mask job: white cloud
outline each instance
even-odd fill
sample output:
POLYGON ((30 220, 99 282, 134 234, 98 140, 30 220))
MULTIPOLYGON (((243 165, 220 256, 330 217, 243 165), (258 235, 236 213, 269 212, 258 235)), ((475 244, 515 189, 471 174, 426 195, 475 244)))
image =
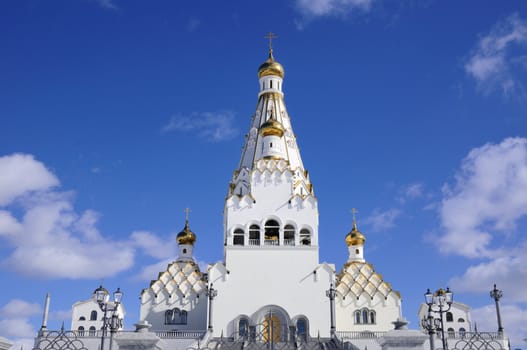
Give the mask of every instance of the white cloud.
POLYGON ((296 9, 303 15, 309 17, 331 16, 340 15, 344 15, 355 10, 368 11, 371 7, 374 0, 296 0, 296 9))
POLYGON ((35 332, 31 323, 30 322, 30 317, 35 315, 41 313, 41 308, 39 304, 31 303, 18 299, 14 299, 10 301, 0 309, 0 329, 2 329, 2 335, 15 338, 29 338, 34 336, 35 332))
POLYGON ((168 265, 174 261, 174 259, 166 259, 150 265, 144 266, 141 270, 137 275, 133 277, 133 280, 140 281, 149 281, 156 278, 160 272, 166 271, 168 265))
POLYGON ((437 241, 440 251, 447 253, 453 253, 472 258, 494 256, 498 251, 495 245, 489 251, 489 246, 496 234, 515 231, 518 220, 527 215, 527 158, 527 138, 507 138, 499 144, 487 144, 471 151, 463 161, 454 186, 444 185, 443 196, 440 212, 444 235, 437 241))
POLYGON ((59 185, 58 179, 40 162, 35 160, 32 155, 24 154, 14 154, 0 157, 0 192, 0 206, 5 206, 17 198, 27 194, 33 191, 44 191, 59 185))
POLYGON ((375 209, 372 214, 365 219, 364 223, 371 226, 371 231, 376 232, 383 231, 395 227, 395 220, 400 216, 401 212, 399 209, 392 208, 385 211, 380 211, 379 209, 375 209))
POLYGON ((523 58, 526 52, 525 50, 527 41, 527 21, 523 20, 518 14, 513 14, 499 22, 492 28, 488 34, 480 38, 477 45, 472 51, 464 66, 466 73, 476 81, 480 90, 486 95, 499 89, 504 96, 510 96, 514 94, 519 94, 523 95, 525 88, 521 81, 525 78, 525 66, 523 58), (515 48, 516 52, 511 49, 515 48))
POLYGON ((161 128, 163 132, 179 131, 184 132, 191 132, 196 133, 199 137, 215 142, 227 140, 231 139, 237 135, 238 131, 234 126, 234 113, 230 111, 222 111, 220 112, 195 112, 190 115, 176 115, 172 116, 167 124, 161 128))
MULTIPOLYGON (((516 305, 502 304, 500 309, 501 309, 502 324, 506 334, 510 339, 512 348, 515 348, 523 344, 526 344, 525 324, 527 324, 527 310, 521 308, 516 305)), ((493 304, 471 310, 472 319, 473 323, 477 324, 478 330, 484 330, 497 331, 497 317, 495 305, 493 304)))
POLYGON ((159 259, 163 259, 174 256, 177 250, 177 242, 175 238, 167 242, 166 240, 162 240, 153 234, 149 232, 145 231, 134 231, 131 236, 131 240, 148 255, 159 259))
POLYGON ((0 158, 0 189, 10 185, 9 190, 4 190, 0 196, 3 200, 0 205, 0 239, 4 239, 12 249, 9 255, 1 258, 0 264, 21 274, 43 278, 100 278, 113 275, 130 267, 134 259, 134 250, 130 242, 113 241, 101 236, 96 227, 99 215, 91 209, 79 214, 73 209, 72 193, 58 192, 55 188, 59 183, 56 177, 46 169, 44 165, 29 155, 16 154, 0 158), (19 184, 14 178, 22 179, 19 184), (100 269, 102 263, 106 268, 100 269))
POLYGON ((35 303, 29 303, 25 301, 18 299, 13 299, 5 305, 0 309, 0 314, 2 317, 11 318, 19 317, 23 318, 38 314, 41 312, 41 308, 39 304, 35 303))

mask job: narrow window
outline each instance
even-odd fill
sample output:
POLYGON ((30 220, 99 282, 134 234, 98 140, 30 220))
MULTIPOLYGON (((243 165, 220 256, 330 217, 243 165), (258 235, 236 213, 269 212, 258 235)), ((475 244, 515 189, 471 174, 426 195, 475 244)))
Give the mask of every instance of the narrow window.
POLYGON ((359 252, 359 249, 356 249, 355 252, 357 254, 359 254, 360 250, 359 252))
POLYGON ((307 229, 301 229, 300 232, 299 238, 301 246, 302 245, 310 245, 311 243, 311 235, 309 230, 307 229))
POLYGON ((273 86, 273 82, 274 81, 270 80, 270 87, 272 90, 273 86))
POLYGON ((92 325, 89 329, 89 335, 91 336, 95 336, 96 332, 96 328, 93 326, 92 325))
POLYGON ((370 322, 371 324, 375 324, 376 318, 376 316, 374 311, 370 311, 370 322))
POLYGON ((241 229, 235 229, 234 231, 233 244, 236 245, 244 245, 244 231, 241 229))
POLYGON ((461 338, 464 338, 466 333, 465 327, 464 329, 463 327, 459 329, 459 334, 461 338))
POLYGON ((294 245, 295 227, 289 224, 284 226, 284 245, 294 245))
POLYGON ((300 339, 304 341, 308 340, 307 339, 307 323, 305 319, 301 318, 299 319, 298 320, 296 325, 297 329, 297 334, 300 339))
POLYGON ((280 229, 278 222, 275 220, 268 220, 265 224, 265 236, 266 244, 273 245, 278 245, 279 233, 279 227, 280 229))
POLYGON ((361 314, 359 310, 355 311, 355 322, 356 324, 360 324, 361 322, 361 314))
POLYGON ((90 320, 93 321, 97 320, 97 311, 93 310, 92 309, 90 316, 90 320))
POLYGON ((453 322, 453 316, 452 312, 447 312, 446 315, 446 321, 449 322, 453 322))
POLYGON ((239 320, 238 331, 239 337, 244 338, 246 338, 248 334, 248 323, 247 319, 241 319, 239 320))
POLYGON ((448 337, 450 338, 454 338, 455 336, 455 332, 453 328, 448 328, 448 337))
POLYGON ((79 336, 83 336, 84 334, 84 328, 85 327, 82 326, 78 327, 78 334, 79 336))
POLYGON ((257 225, 251 225, 249 229, 249 245, 259 245, 260 243, 260 227, 257 225))
POLYGON ((273 146, 272 142, 270 142, 270 148, 274 147, 273 146))
POLYGON ((364 309, 362 312, 362 323, 366 324, 370 323, 368 321, 368 310, 364 309))

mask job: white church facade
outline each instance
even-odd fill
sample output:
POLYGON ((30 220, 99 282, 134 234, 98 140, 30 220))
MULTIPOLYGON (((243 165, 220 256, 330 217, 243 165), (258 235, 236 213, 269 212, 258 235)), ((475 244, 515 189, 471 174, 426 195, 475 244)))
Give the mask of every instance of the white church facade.
MULTIPOLYGON (((178 257, 140 293, 140 315, 134 331, 115 329, 109 341, 115 349, 196 349, 221 344, 295 344, 291 349, 314 341, 324 347, 375 350, 396 348, 413 349, 427 349, 427 335, 420 330, 406 330, 401 309, 402 296, 375 271, 364 255, 365 236, 359 231, 355 217, 350 232, 342 237, 349 250, 349 260, 341 267, 319 260, 318 203, 310 177, 304 165, 285 103, 283 90, 284 68, 274 59, 271 47, 268 58, 258 69, 259 89, 257 106, 251 120, 238 167, 234 171, 225 201, 223 216, 224 260, 210 265, 202 272, 193 256, 194 246, 200 242, 190 228, 188 216, 183 230, 178 234, 178 257)), ((87 320, 98 305, 90 300, 73 305, 72 336, 82 338, 84 349, 103 350, 104 340, 100 341, 102 321, 87 320), (95 326, 97 333, 85 332, 95 326)), ((44 325, 35 342, 35 349, 52 350, 42 345, 49 333, 44 325)), ((125 314, 122 306, 118 312, 121 320, 125 314)))

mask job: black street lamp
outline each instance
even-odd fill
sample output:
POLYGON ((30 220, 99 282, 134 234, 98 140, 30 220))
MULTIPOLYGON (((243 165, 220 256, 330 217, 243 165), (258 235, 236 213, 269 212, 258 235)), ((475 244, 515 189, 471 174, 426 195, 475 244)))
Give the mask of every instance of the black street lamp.
POLYGON ((208 326, 208 330, 211 331, 213 330, 212 320, 213 314, 213 302, 214 298, 218 295, 218 291, 217 290, 213 288, 213 284, 211 283, 207 288, 206 294, 208 297, 209 305, 208 326))
POLYGON ((330 284, 330 289, 326 291, 326 296, 329 298, 330 302, 330 333, 332 338, 335 337, 336 326, 335 323, 335 298, 337 293, 335 288, 334 287, 333 283, 330 284))
POLYGON ((430 341, 431 350, 433 350, 433 333, 436 329, 441 331, 443 349, 448 350, 446 338, 445 339, 444 327, 443 314, 450 310, 453 300, 453 294, 447 286, 447 290, 441 288, 432 293, 429 288, 424 295, 426 304, 428 305, 428 317, 422 320, 423 327, 428 330, 431 339, 430 341), (439 320, 433 318, 433 313, 439 313, 439 320))
POLYGON ((122 326, 122 321, 119 317, 117 311, 121 302, 123 296, 123 292, 119 288, 113 293, 114 299, 113 301, 108 300, 110 299, 109 293, 102 285, 94 291, 94 297, 100 308, 104 312, 102 332, 101 341, 101 350, 104 350, 104 339, 107 333, 108 327, 110 330, 110 341, 109 350, 113 349, 112 348, 113 338, 114 333, 122 326), (108 317, 108 313, 112 313, 110 317, 108 317))
POLYGON ((492 291, 490 291, 490 297, 495 301, 497 316, 498 328, 498 332, 501 336, 503 333, 503 328, 501 319, 500 306, 499 302, 503 295, 502 291, 497 289, 495 283, 492 291))

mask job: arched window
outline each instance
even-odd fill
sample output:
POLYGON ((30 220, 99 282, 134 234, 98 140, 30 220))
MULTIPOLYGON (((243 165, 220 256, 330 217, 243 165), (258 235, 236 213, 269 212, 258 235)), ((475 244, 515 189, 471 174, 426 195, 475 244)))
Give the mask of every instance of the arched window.
POLYGON ((461 338, 464 338, 466 333, 465 327, 464 329, 462 326, 459 330, 459 334, 461 338))
POLYGON ((93 326, 92 325, 89 329, 89 335, 91 336, 95 336, 96 334, 96 328, 93 326))
POLYGON ((310 245, 311 243, 311 234, 309 230, 304 228, 300 230, 299 240, 301 245, 310 245))
POLYGON ((355 314, 355 324, 360 324, 361 322, 361 313, 358 309, 354 314, 355 314))
POLYGON ((466 321, 462 318, 458 318, 458 320, 456 320, 460 323, 464 323, 466 321))
POLYGON ((83 326, 79 326, 77 330, 78 330, 78 334, 79 336, 83 336, 84 334, 84 328, 83 326))
POLYGON ((178 309, 179 308, 174 308, 176 309, 167 310, 165 313, 165 324, 187 324, 187 311, 178 309))
POLYGON ((376 320, 376 316, 375 311, 370 311, 370 317, 369 321, 371 321, 368 323, 372 324, 375 324, 376 320))
POLYGON ((294 245, 294 243, 295 229, 293 225, 287 224, 289 225, 285 225, 284 230, 284 245, 294 245))
POLYGON ((97 320, 97 311, 93 310, 92 309, 90 316, 90 320, 93 321, 97 320))
POLYGON ((366 309, 362 310, 362 323, 366 324, 370 323, 368 321, 368 311, 369 310, 366 309))
POLYGON ((241 229, 235 229, 234 231, 233 244, 236 245, 244 245, 244 231, 241 229))
POLYGON ((265 243, 268 245, 278 245, 279 241, 279 230, 280 226, 276 220, 268 220, 265 224, 265 243))
POLYGON ((448 331, 448 337, 450 338, 454 338, 455 336, 455 332, 453 328, 448 328, 447 333, 448 331))
POLYGON ((249 229, 249 245, 259 245, 260 243, 260 227, 257 225, 251 225, 249 229))
POLYGON ((297 330, 297 334, 300 340, 307 341, 307 323, 305 319, 303 318, 299 318, 297 321, 296 326, 297 330))
POLYGON ((453 322, 453 316, 452 312, 447 312, 446 315, 446 321, 449 322, 453 322))
POLYGON ((80 316, 79 319, 79 321, 84 321, 87 319, 83 316, 80 316))
POLYGON ((248 335, 248 320, 244 318, 243 318, 239 320, 238 327, 238 333, 239 337, 244 338, 246 338, 248 335))

